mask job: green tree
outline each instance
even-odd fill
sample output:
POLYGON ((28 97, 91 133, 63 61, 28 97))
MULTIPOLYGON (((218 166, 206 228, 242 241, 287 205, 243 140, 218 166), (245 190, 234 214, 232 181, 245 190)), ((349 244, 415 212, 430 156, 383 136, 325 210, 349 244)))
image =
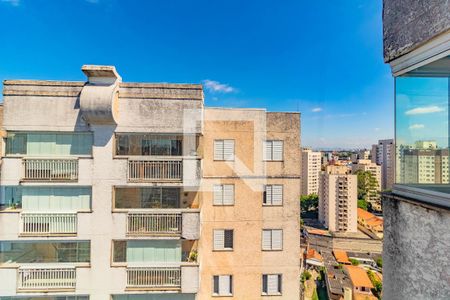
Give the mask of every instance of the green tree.
POLYGON ((368 209, 369 204, 366 200, 362 199, 359 199, 357 203, 357 207, 367 211, 368 209))
POLYGON ((370 269, 369 271, 368 269, 367 274, 372 283, 374 287, 372 290, 372 293, 379 299, 381 299, 382 289, 382 283, 375 275, 370 269))
MULTIPOLYGON (((378 193, 378 188, 379 186, 377 180, 373 175, 371 172, 367 171, 358 170, 355 174, 357 175, 357 193, 358 199, 364 199, 367 203, 369 199, 377 195, 378 193)), ((371 210, 371 205, 368 205, 367 209, 371 210)))
POLYGON ((350 261, 352 265, 356 266, 360 264, 360 262, 359 261, 355 259, 349 258, 349 262, 350 261))
POLYGON ((318 207, 319 198, 317 194, 311 194, 309 195, 305 195, 301 196, 300 200, 300 204, 301 210, 303 212, 313 211, 312 210, 316 211, 318 207))
POLYGON ((382 258, 383 257, 378 257, 375 261, 378 267, 381 268, 382 268, 382 263, 383 265, 382 258))
POLYGON ((309 271, 304 271, 301 275, 301 282, 304 282, 310 279, 312 275, 311 274, 309 271))

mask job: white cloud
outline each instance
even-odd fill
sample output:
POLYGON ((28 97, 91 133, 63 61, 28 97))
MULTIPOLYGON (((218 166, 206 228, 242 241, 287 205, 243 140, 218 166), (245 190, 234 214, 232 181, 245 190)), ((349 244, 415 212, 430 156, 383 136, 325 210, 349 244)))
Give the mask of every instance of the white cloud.
POLYGON ((20 0, 1 0, 1 2, 7 3, 13 6, 19 6, 20 4, 20 0))
POLYGON ((322 108, 320 107, 316 107, 311 110, 313 112, 321 112, 322 110, 322 108))
POLYGON ((373 129, 375 130, 374 131, 378 132, 378 131, 381 129, 377 127, 373 129))
POLYGON ((413 124, 409 126, 409 129, 412 130, 418 129, 422 129, 426 126, 423 124, 413 124))
POLYGON ((404 113, 407 115, 411 115, 426 114, 440 112, 444 111, 444 109, 440 107, 436 106, 428 106, 424 107, 419 107, 409 110, 404 113))
POLYGON ((211 92, 225 93, 229 93, 236 92, 236 89, 233 87, 227 84, 224 84, 217 81, 209 80, 203 80, 203 83, 206 89, 207 89, 211 92))

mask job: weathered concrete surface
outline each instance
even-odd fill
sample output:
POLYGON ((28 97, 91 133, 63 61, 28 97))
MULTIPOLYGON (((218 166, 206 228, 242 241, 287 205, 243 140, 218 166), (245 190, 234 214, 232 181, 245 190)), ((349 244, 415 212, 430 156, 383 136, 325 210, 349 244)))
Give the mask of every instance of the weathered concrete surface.
POLYGON ((430 40, 434 37, 450 30, 450 0, 429 0, 425 1, 409 0, 383 0, 383 22, 384 58, 385 62, 389 62, 401 56, 410 52, 419 46, 430 40))
POLYGON ((450 211, 421 205, 408 201, 395 199, 391 196, 383 198, 384 224, 383 269, 383 299, 450 299, 450 236, 449 232, 450 224, 450 211))

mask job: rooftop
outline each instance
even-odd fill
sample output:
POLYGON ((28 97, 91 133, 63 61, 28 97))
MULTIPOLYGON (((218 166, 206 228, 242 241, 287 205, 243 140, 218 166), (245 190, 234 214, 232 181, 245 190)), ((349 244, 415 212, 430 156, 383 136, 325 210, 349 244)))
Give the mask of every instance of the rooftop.
POLYGON ((362 287, 375 288, 374 287, 367 274, 365 270, 362 268, 355 266, 345 266, 345 268, 348 274, 353 285, 354 286, 362 287))
POLYGON ((346 252, 342 250, 333 250, 333 253, 335 257, 337 262, 343 264, 351 264, 351 262, 349 260, 346 252))

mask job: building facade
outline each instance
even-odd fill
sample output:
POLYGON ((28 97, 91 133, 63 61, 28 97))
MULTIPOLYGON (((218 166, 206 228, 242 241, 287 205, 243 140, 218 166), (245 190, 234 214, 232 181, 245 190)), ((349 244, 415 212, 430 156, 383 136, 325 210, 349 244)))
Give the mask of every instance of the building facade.
POLYGON ((394 182, 395 174, 395 148, 393 139, 387 139, 385 140, 379 140, 378 143, 372 146, 371 157, 372 162, 377 164, 381 166, 381 180, 380 182, 381 190, 388 190, 392 188, 394 182))
POLYGON ((381 168, 378 164, 373 163, 369 160, 365 160, 361 159, 362 160, 358 160, 356 164, 352 164, 352 173, 354 174, 360 171, 365 172, 369 172, 374 180, 374 182, 369 186, 369 190, 367 191, 366 200, 372 205, 372 209, 379 211, 381 211, 381 193, 380 195, 381 189, 381 168))
POLYGON ((319 221, 323 223, 330 231, 337 232, 357 232, 357 176, 350 174, 350 170, 345 166, 327 166, 325 171, 320 174, 319 201, 319 221))
POLYGON ((450 299, 450 286, 447 279, 450 278, 450 257, 448 250, 450 243, 450 187, 447 182, 436 182, 436 175, 447 162, 436 161, 448 156, 449 122, 450 34, 450 13, 448 1, 405 1, 383 0, 384 60, 390 64, 395 81, 395 118, 397 175, 392 191, 383 195, 384 233, 383 256, 383 299, 450 299), (408 174, 408 179, 403 175, 408 174))
POLYGON ((5 145, 0 181, 0 298, 14 296, 37 296, 85 299, 206 299, 228 295, 231 299, 274 297, 291 297, 299 294, 300 251, 298 235, 299 230, 300 162, 300 114, 269 113, 262 111, 225 110, 231 119, 222 120, 224 110, 204 109, 202 86, 193 84, 124 83, 113 66, 82 66, 88 82, 6 80, 3 84, 5 145))
POLYGON ((301 190, 302 195, 318 194, 319 184, 319 175, 321 171, 321 162, 322 156, 321 152, 315 152, 310 149, 303 148, 302 151, 302 160, 301 164, 302 174, 302 192, 301 190))

